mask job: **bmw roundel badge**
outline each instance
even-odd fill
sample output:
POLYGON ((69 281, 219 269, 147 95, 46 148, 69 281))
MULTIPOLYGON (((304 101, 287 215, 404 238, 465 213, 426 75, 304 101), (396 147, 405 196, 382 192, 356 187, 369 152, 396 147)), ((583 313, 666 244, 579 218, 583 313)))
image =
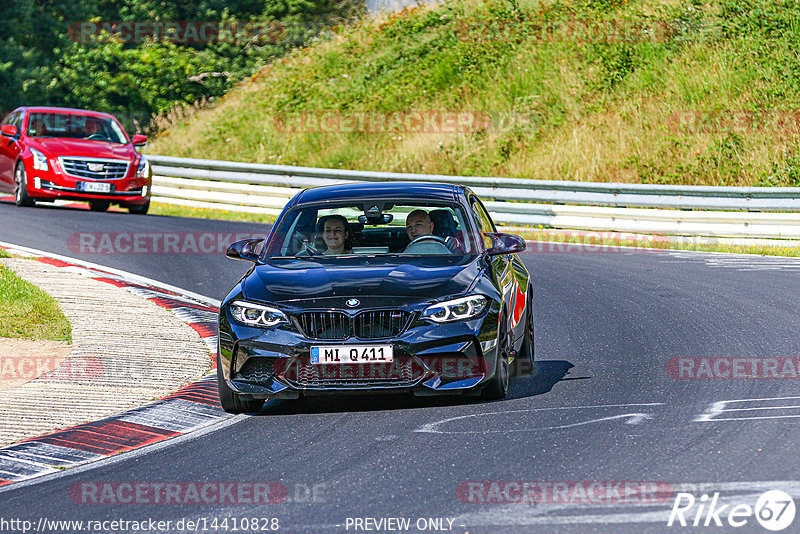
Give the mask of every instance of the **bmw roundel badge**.
POLYGON ((351 308, 356 307, 360 304, 360 301, 357 299, 353 298, 346 301, 346 305, 351 308))

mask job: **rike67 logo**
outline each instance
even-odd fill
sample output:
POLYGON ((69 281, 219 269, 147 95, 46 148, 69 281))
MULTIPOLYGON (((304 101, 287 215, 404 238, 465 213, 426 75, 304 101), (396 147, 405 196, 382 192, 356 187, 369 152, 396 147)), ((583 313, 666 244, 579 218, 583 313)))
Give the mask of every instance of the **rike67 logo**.
POLYGON ((759 496, 753 508, 750 504, 732 502, 729 498, 721 503, 720 493, 716 492, 711 496, 704 494, 697 499, 692 493, 677 493, 667 525, 668 526, 682 526, 707 527, 712 526, 737 528, 748 524, 753 517, 764 528, 771 531, 782 531, 791 525, 795 517, 796 506, 791 496, 782 490, 770 490, 759 496))

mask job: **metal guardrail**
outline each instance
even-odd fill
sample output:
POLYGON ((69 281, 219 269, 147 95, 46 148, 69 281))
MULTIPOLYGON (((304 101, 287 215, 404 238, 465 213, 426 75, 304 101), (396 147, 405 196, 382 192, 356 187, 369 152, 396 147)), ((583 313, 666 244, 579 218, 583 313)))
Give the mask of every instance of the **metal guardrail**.
POLYGON ((468 185, 483 199, 496 221, 514 225, 539 225, 556 228, 599 230, 697 236, 800 239, 800 188, 779 188, 691 186, 580 182, 394 173, 257 164, 148 155, 154 171, 153 194, 155 200, 199 207, 211 207, 277 214, 289 198, 303 188, 351 182, 426 181, 468 185))

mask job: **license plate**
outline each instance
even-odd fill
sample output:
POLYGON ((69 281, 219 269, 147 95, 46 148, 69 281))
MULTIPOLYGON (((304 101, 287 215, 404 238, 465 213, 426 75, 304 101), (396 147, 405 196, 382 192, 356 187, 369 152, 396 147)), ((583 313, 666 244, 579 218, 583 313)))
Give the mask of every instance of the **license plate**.
POLYGON ((111 184, 107 183, 87 182, 83 182, 82 187, 83 192, 92 192, 107 193, 111 192, 111 184))
POLYGON ((336 346, 315 346, 311 348, 311 364, 319 365, 332 364, 359 364, 382 363, 389 363, 393 361, 393 345, 338 345, 336 346))

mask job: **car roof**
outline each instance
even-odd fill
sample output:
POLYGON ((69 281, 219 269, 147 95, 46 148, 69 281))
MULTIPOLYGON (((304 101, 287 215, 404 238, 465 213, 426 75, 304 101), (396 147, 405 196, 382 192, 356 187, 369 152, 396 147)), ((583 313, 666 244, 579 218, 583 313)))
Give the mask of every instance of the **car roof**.
POLYGON ((14 111, 23 111, 43 113, 51 113, 74 114, 88 115, 92 116, 110 118, 114 117, 110 114, 96 111, 73 108, 39 106, 38 106, 25 106, 14 111))
POLYGON ((296 196, 293 205, 311 204, 330 201, 351 200, 398 199, 419 199, 454 202, 465 193, 463 186, 442 183, 420 182, 367 182, 363 183, 352 183, 318 187, 304 190, 296 196))

